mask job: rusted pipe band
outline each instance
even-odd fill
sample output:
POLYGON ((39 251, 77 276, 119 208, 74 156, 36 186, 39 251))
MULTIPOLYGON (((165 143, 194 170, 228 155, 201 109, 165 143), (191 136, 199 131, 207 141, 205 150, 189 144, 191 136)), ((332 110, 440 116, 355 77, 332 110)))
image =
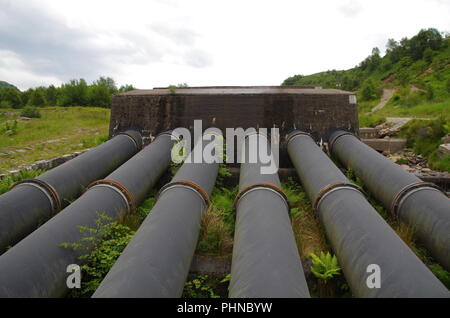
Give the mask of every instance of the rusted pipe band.
POLYGON ((110 179, 101 179, 103 180, 99 180, 95 181, 88 186, 88 190, 89 189, 95 186, 107 186, 112 189, 118 192, 124 199, 128 207, 128 212, 132 211, 136 208, 136 204, 133 196, 131 192, 124 186, 118 182, 110 179))
POLYGON ((141 144, 140 146, 139 144, 134 137, 130 134, 126 132, 121 132, 116 135, 123 135, 129 137, 133 142, 135 146, 138 151, 142 149, 143 148, 141 144))
POLYGON ((191 190, 195 192, 203 201, 206 209, 210 207, 211 204, 209 196, 207 192, 198 184, 192 181, 188 180, 179 180, 177 181, 171 182, 162 187, 156 196, 155 200, 156 202, 163 193, 171 188, 179 187, 183 187, 191 190))
POLYGON ((290 205, 286 195, 279 187, 274 184, 263 182, 261 183, 257 183, 246 187, 239 192, 234 201, 233 205, 233 209, 234 213, 236 213, 237 207, 240 199, 250 192, 257 189, 266 190, 272 191, 281 197, 285 203, 288 212, 289 214, 290 209, 290 205))
POLYGON ((328 149, 330 154, 332 154, 332 149, 337 140, 341 137, 344 136, 350 135, 360 140, 360 138, 356 135, 354 133, 348 132, 344 132, 336 136, 330 140, 328 142, 328 149))
POLYGON ((20 181, 13 185, 11 189, 19 185, 23 185, 24 184, 33 186, 38 189, 40 190, 48 197, 51 204, 52 208, 54 214, 58 213, 61 209, 62 207, 62 203, 58 193, 57 192, 51 185, 46 182, 39 179, 28 179, 20 181))
POLYGON ((318 208, 321 201, 328 194, 337 190, 345 188, 354 190, 360 193, 365 197, 367 197, 366 193, 358 186, 352 183, 338 182, 337 183, 331 184, 328 185, 324 187, 315 195, 312 205, 312 210, 313 214, 317 215, 318 208))
POLYGON ((292 141, 295 137, 302 136, 306 136, 312 138, 311 134, 310 134, 306 132, 300 131, 296 131, 295 133, 286 135, 286 146, 288 146, 290 141, 292 141))
POLYGON ((162 135, 167 135, 172 136, 172 130, 168 130, 170 131, 164 131, 157 134, 154 138, 155 139, 162 135))
POLYGON ((447 195, 445 191, 443 189, 432 183, 426 182, 418 182, 407 185, 403 188, 397 193, 392 201, 390 209, 391 214, 396 217, 398 216, 398 212, 400 208, 402 203, 408 196, 417 191, 419 191, 425 189, 430 189, 438 191, 444 194, 445 195, 447 195))

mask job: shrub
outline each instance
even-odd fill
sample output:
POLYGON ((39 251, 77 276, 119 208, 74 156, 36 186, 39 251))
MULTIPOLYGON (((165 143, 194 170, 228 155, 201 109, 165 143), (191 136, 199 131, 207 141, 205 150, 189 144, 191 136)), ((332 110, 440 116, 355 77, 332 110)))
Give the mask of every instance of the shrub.
POLYGON ((61 246, 65 248, 71 248, 80 252, 79 261, 83 263, 81 269, 83 273, 81 285, 81 289, 73 289, 71 293, 71 297, 89 296, 97 289, 103 279, 114 264, 133 236, 135 232, 127 226, 114 222, 111 218, 106 215, 101 213, 97 213, 98 217, 95 221, 95 227, 91 228, 84 226, 78 226, 80 233, 86 233, 86 235, 77 242, 69 243, 62 243, 61 246))
POLYGON ((22 109, 20 114, 24 117, 35 118, 40 118, 41 116, 40 112, 39 111, 36 107, 28 106, 26 106, 26 107, 22 109))
POLYGON ((8 101, 2 100, 4 101, 0 101, 0 108, 12 108, 12 106, 10 102, 8 101))

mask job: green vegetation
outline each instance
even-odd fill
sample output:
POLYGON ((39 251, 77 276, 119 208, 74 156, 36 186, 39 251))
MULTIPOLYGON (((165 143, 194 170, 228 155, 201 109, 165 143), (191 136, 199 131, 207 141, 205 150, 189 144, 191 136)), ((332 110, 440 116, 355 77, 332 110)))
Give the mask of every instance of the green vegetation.
POLYGON ((227 297, 226 293, 228 280, 224 279, 220 279, 215 277, 211 277, 207 275, 199 275, 193 279, 186 282, 185 285, 182 296, 182 298, 214 298, 227 297), (223 295, 219 295, 220 292, 223 295))
POLYGON ((332 256, 329 252, 325 253, 324 252, 320 252, 319 256, 313 253, 310 253, 309 256, 312 260, 312 264, 311 269, 312 273, 319 279, 326 281, 330 280, 335 276, 340 275, 341 268, 338 265, 337 259, 335 255, 332 256))
POLYGON ((5 88, 16 88, 15 86, 9 83, 4 81, 0 81, 0 89, 5 88))
POLYGON ((311 203, 303 189, 298 183, 291 179, 282 183, 282 189, 287 197, 291 207, 290 213, 293 230, 299 253, 302 259, 306 259, 310 253, 318 253, 321 251, 329 251, 330 249, 326 241, 325 232, 318 219, 313 213, 311 207, 311 203))
POLYGON ((23 180, 28 179, 35 178, 46 171, 42 170, 28 170, 26 171, 21 171, 20 170, 18 174, 9 174, 4 177, 0 180, 0 195, 10 190, 13 185, 23 180))
POLYGON ((238 187, 231 189, 215 187, 211 197, 211 205, 209 209, 203 213, 200 233, 196 252, 200 255, 219 256, 226 256, 232 253, 234 229, 234 215, 233 206, 234 200, 238 192, 238 187))
POLYGON ((33 118, 40 118, 41 116, 39 109, 35 107, 29 106, 27 106, 21 110, 20 115, 24 117, 33 118))
POLYGON ((381 57, 379 48, 374 48, 369 56, 357 66, 351 69, 339 71, 333 70, 305 76, 301 75, 292 76, 284 81, 282 85, 315 86, 321 86, 327 88, 339 88, 356 92, 358 97, 359 119, 360 127, 374 127, 384 122, 387 117, 419 117, 436 119, 435 123, 431 121, 421 123, 410 124, 408 129, 402 134, 408 138, 408 146, 413 148, 416 154, 422 154, 429 160, 431 168, 438 170, 450 171, 450 157, 439 158, 435 153, 444 127, 450 127, 450 38, 448 34, 444 35, 435 29, 424 29, 410 39, 404 38, 399 41, 390 38, 386 45, 386 54, 381 57), (384 107, 373 112, 370 111, 380 102, 383 89, 394 89, 395 93, 388 101, 384 107), (431 133, 426 136, 413 136, 420 126, 425 126, 428 124, 432 126, 431 133))
POLYGON ((43 87, 31 88, 22 92, 14 86, 0 80, 0 108, 21 108, 27 106, 43 107, 48 106, 86 106, 109 107, 111 106, 112 95, 136 89, 131 85, 125 85, 118 88, 114 80, 109 77, 101 77, 90 85, 83 79, 74 79, 58 87, 51 85, 47 87, 43 87))
POLYGON ((75 289, 71 291, 71 297, 76 297, 89 296, 97 289, 101 282, 131 239, 134 233, 130 228, 117 222, 113 222, 111 218, 98 212, 98 218, 95 222, 95 228, 90 228, 83 226, 79 226, 80 233, 87 233, 79 242, 71 243, 64 243, 60 246, 67 248, 71 248, 80 252, 79 261, 83 263, 81 267, 82 273, 82 281, 80 289, 75 289))
MULTIPOLYGON (((435 29, 424 29, 410 39, 404 38, 398 42, 389 38, 386 48, 386 54, 381 58, 379 48, 374 48, 369 56, 357 66, 351 69, 341 71, 333 70, 305 76, 301 75, 296 75, 285 80, 282 85, 319 86, 327 88, 339 88, 352 91, 356 91, 359 101, 360 116, 367 116, 367 112, 374 106, 380 97, 383 88, 394 88, 400 90, 385 107, 375 112, 374 116, 415 116, 434 117, 440 115, 448 118, 450 114, 450 41, 448 35, 444 36, 435 29)), ((362 123, 371 122, 368 118, 363 118, 362 123)))
POLYGON ((429 164, 432 169, 441 170, 450 172, 450 156, 445 156, 441 157, 437 155, 437 150, 440 144, 442 144, 442 139, 446 134, 450 133, 450 121, 441 117, 435 120, 413 120, 406 124, 400 131, 400 136, 407 139, 407 146, 412 148, 415 153, 423 155, 428 158, 429 164))
POLYGON ((334 289, 330 282, 335 276, 339 276, 341 269, 338 265, 337 259, 335 255, 332 256, 329 252, 325 253, 321 251, 318 257, 315 253, 310 253, 309 256, 312 261, 311 272, 318 280, 317 290, 319 297, 325 298, 330 297, 334 297, 335 295, 334 289))
MULTIPOLYGON (((0 173, 5 172, 25 164, 30 164, 36 161, 53 158, 65 154, 96 146, 107 139, 110 110, 105 108, 83 107, 72 107, 68 108, 58 107, 46 107, 38 109, 42 117, 29 120, 20 120, 21 111, 17 110, 9 111, 0 110, 0 173)), ((24 108, 24 112, 29 111, 24 108)))
POLYGON ((98 217, 95 221, 95 227, 91 228, 83 226, 79 226, 80 233, 87 233, 79 242, 65 243, 61 244, 61 246, 79 251, 82 254, 78 258, 81 264, 82 276, 81 288, 72 290, 69 297, 89 297, 95 291, 127 245, 141 224, 147 216, 153 207, 155 200, 154 196, 157 190, 152 190, 148 195, 146 200, 134 211, 128 214, 118 221, 114 221, 109 217, 101 213, 97 213, 98 217))

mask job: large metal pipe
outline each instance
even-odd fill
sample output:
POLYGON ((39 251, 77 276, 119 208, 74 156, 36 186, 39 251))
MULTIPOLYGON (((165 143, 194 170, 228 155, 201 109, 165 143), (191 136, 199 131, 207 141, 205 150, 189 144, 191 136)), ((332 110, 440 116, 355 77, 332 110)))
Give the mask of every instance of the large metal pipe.
POLYGON ((351 183, 316 144, 309 135, 298 131, 291 134, 288 138, 288 152, 305 189, 313 204, 313 208, 324 226, 329 241, 338 258, 346 279, 355 297, 449 297, 449 292, 443 285, 397 235, 369 203, 359 188, 351 183), (379 272, 380 286, 376 285, 379 272), (368 280, 375 285, 367 284, 368 280))
MULTIPOLYGON (((156 203, 151 212, 96 291, 92 297, 101 298, 118 297, 122 298, 135 297, 157 298, 170 297, 180 297, 184 287, 197 244, 201 223, 202 214, 209 207, 209 196, 213 188, 218 172, 218 163, 210 163, 184 163, 180 168, 172 180, 161 189, 156 203)), ((199 141, 197 147, 205 142, 199 141)), ((213 142, 219 138, 215 136, 213 142)))
POLYGON ((20 240, 33 231, 41 224, 57 213, 68 204, 67 200, 75 198, 80 195, 82 189, 94 181, 104 177, 131 157, 142 148, 142 137, 137 131, 127 131, 116 136, 98 147, 94 148, 62 165, 47 172, 34 179, 25 180, 19 183, 10 191, 0 196, 0 253, 20 240))
POLYGON ((79 255, 86 252, 62 247, 61 243, 79 243, 82 238, 93 234, 79 232, 79 225, 95 229, 95 221, 99 218, 98 213, 102 213, 111 218, 117 219, 130 211, 140 203, 168 166, 170 162, 170 151, 173 143, 170 134, 161 134, 151 144, 142 150, 104 180, 96 181, 81 197, 5 253, 0 258, 0 297, 61 297, 67 293, 66 279, 68 274, 66 272, 67 266, 76 262, 79 255))
POLYGON ((414 228, 419 239, 427 248, 436 260, 442 264, 446 269, 450 271, 450 200, 445 193, 431 183, 423 182, 413 174, 406 172, 402 168, 363 143, 350 133, 343 131, 336 131, 331 135, 329 146, 331 154, 337 158, 346 166, 352 169, 358 177, 362 179, 367 190, 392 213, 394 217, 398 217, 414 228))
POLYGON ((249 153, 258 154, 258 142, 266 143, 269 150, 268 139, 263 135, 252 134, 245 139, 246 160, 241 164, 239 193, 236 199, 236 222, 229 293, 229 297, 258 298, 274 298, 278 297, 305 298, 310 297, 299 254, 295 241, 289 215, 289 205, 286 197, 282 190, 278 173, 262 174, 261 169, 263 165, 259 159, 255 164, 249 161, 249 153))

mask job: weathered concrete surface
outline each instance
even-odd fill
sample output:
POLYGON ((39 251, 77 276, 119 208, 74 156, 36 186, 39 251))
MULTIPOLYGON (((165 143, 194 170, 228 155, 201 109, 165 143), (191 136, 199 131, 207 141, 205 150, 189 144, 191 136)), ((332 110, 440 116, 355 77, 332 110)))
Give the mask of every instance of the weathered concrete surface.
POLYGON ((406 147, 406 140, 402 139, 398 139, 390 138, 388 139, 361 139, 364 143, 376 150, 378 151, 382 151, 390 153, 394 153, 403 149, 406 147))
POLYGON ((316 138, 326 138, 331 129, 342 128, 355 132, 358 128, 357 107, 353 98, 354 94, 340 90, 287 87, 213 87, 209 88, 177 88, 175 93, 171 94, 169 89, 137 90, 113 96, 110 126, 110 135, 127 128, 134 128, 154 135, 165 130, 180 127, 192 127, 195 119, 202 119, 204 129, 213 126, 221 129, 241 127, 245 129, 251 127, 280 128, 281 135, 294 129, 302 129, 313 133, 316 138))
POLYGON ((379 136, 379 129, 375 128, 359 128, 359 137, 363 139, 378 138, 379 136))
MULTIPOLYGON (((179 127, 183 127, 193 130, 194 120, 202 119, 203 129, 214 126, 220 129, 225 134, 225 128, 266 128, 279 127, 281 137, 295 129, 300 129, 311 133, 316 140, 326 140, 330 132, 336 129, 343 129, 356 133, 358 129, 358 121, 356 99, 353 93, 334 89, 287 87, 200 87, 196 88, 176 88, 174 92, 168 89, 136 90, 114 96, 112 103, 109 135, 114 136, 118 132, 131 128, 140 131, 144 137, 157 134, 163 131, 179 127)), ((284 142, 280 148, 280 167, 290 166, 284 142)))

